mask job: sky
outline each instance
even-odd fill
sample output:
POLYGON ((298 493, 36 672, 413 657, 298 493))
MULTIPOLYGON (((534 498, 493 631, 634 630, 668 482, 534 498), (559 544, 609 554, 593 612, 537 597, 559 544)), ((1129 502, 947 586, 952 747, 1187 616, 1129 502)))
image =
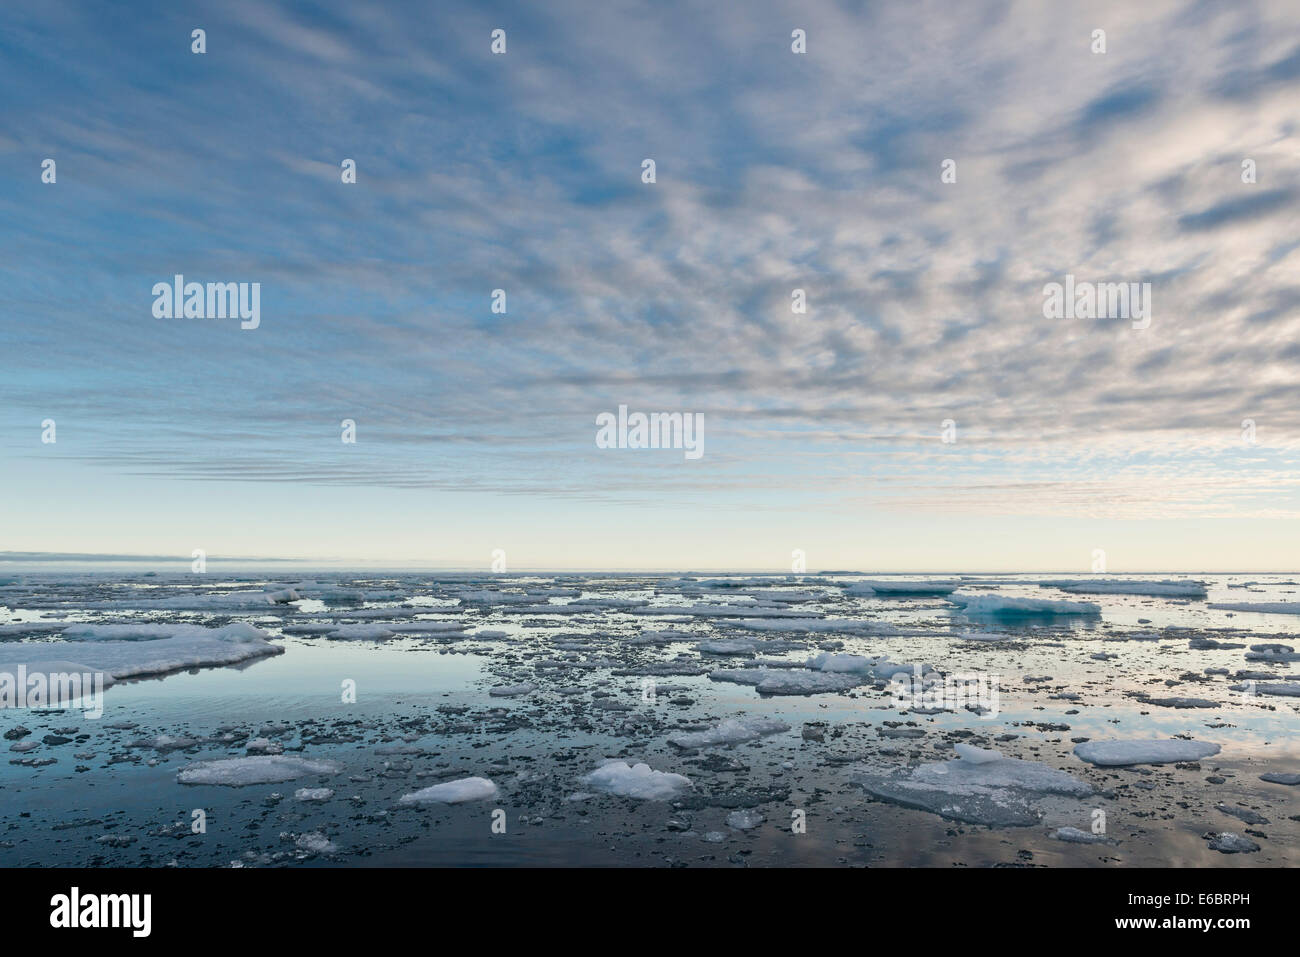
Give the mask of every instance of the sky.
POLYGON ((487 570, 498 548, 513 569, 791 569, 800 551, 809 570, 1091 572, 1099 549, 1110 572, 1300 570, 1300 11, 1293 2, 631 3, 43 3, 0 8, 0 552, 214 557, 487 570), (260 283, 260 321, 155 316, 153 287, 179 273, 188 281, 260 283), (597 447, 597 416, 619 409, 703 415, 703 452, 597 447), (1077 282, 1149 284, 1150 321, 1045 315, 1045 285, 1077 282), (192 52, 192 30, 205 30, 206 53, 192 52))

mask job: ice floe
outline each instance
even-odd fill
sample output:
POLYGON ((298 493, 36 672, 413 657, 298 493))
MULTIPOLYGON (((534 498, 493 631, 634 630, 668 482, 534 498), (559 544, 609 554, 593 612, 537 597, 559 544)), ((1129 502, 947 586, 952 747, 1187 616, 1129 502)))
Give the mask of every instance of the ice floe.
POLYGON ((1042 587, 1050 587, 1076 594, 1123 594, 1156 597, 1206 598, 1207 588, 1203 582, 1171 580, 1149 581, 1113 579, 1083 579, 1039 582, 1042 587))
POLYGON ((681 748, 688 749, 737 744, 757 739, 764 736, 789 731, 791 726, 780 720, 757 717, 736 718, 724 720, 712 728, 701 731, 680 733, 669 737, 669 743, 681 748))
POLYGON ((990 595, 958 594, 951 594, 947 599, 961 607, 963 614, 970 616, 992 616, 1006 618, 1041 616, 1099 616, 1102 610, 1096 603, 990 595))
POLYGON ((235 787, 285 782, 308 775, 331 775, 339 772, 342 766, 331 760, 317 760, 285 755, 262 755, 201 761, 190 764, 177 772, 177 783, 192 785, 215 785, 235 787))
POLYGON ((1218 754, 1222 747, 1216 743, 1179 739, 1154 739, 1150 740, 1112 740, 1083 742, 1074 747, 1074 754, 1083 761, 1100 766, 1121 766, 1141 764, 1158 764, 1195 761, 1218 754))
POLYGON ((483 777, 474 776, 441 783, 402 796, 399 802, 403 804, 414 804, 433 803, 454 804, 495 798, 500 791, 495 783, 483 777))
POLYGON ((1081 798, 1093 794, 1093 785, 1044 764, 1005 757, 995 751, 956 744, 958 758, 944 762, 924 764, 907 771, 884 774, 868 772, 853 775, 852 780, 878 799, 908 807, 932 812, 948 818, 992 826, 1030 826, 1040 821, 1042 813, 1035 803, 1048 795, 1081 798))
POLYGON ((683 775, 655 770, 645 763, 630 764, 624 760, 610 759, 581 779, 585 785, 596 791, 637 799, 664 801, 676 796, 691 786, 690 780, 683 775))
POLYGON ((283 648, 270 642, 267 633, 247 623, 238 622, 218 628, 208 628, 192 625, 166 625, 157 632, 160 637, 147 637, 139 633, 140 626, 127 626, 133 637, 124 639, 114 638, 111 625, 85 626, 78 631, 83 639, 0 644, 0 669, 25 665, 28 674, 68 672, 101 672, 114 679, 163 674, 190 668, 230 665, 284 652, 283 648))

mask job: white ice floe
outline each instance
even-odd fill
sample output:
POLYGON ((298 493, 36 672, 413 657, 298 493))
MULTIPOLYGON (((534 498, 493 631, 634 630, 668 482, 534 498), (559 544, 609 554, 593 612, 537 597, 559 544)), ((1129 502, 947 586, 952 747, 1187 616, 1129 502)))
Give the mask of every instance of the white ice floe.
POLYGON ((1188 580, 1159 580, 1085 579, 1075 580, 1045 581, 1038 583, 1043 587, 1051 587, 1074 594, 1123 594, 1156 597, 1203 598, 1208 594, 1205 583, 1188 580))
POLYGON ((245 786, 278 783, 309 775, 331 775, 339 772, 342 768, 337 762, 284 755, 262 755, 201 761, 189 765, 177 772, 177 783, 193 785, 245 786))
POLYGON ((958 583, 949 581, 880 580, 856 583, 854 587, 865 587, 878 595, 894 597, 912 597, 949 595, 959 587, 958 583))
POLYGON ((755 604, 726 604, 660 605, 629 609, 631 614, 658 616, 686 616, 720 618, 793 618, 802 619, 811 617, 811 613, 805 610, 773 606, 771 607, 755 604))
MULTIPOLYGON (((110 630, 118 626, 78 626, 82 640, 59 640, 34 643, 11 642, 0 645, 0 669, 10 670, 24 664, 28 674, 68 672, 102 672, 110 679, 122 679, 147 675, 159 675, 190 668, 230 665, 265 656, 281 654, 285 649, 268 641, 266 632, 240 621, 220 628, 208 628, 192 625, 167 625, 154 637, 115 638, 110 630)), ((127 626, 134 631, 142 626, 127 626)))
POLYGON ((708 677, 713 680, 754 686, 760 694, 777 695, 794 695, 827 693, 847 690, 863 683, 864 678, 856 674, 847 674, 815 672, 804 669, 761 668, 721 669, 710 672, 708 677))
POLYGON ((1180 739, 1162 739, 1140 740, 1111 740, 1082 742, 1074 748, 1075 755, 1085 762, 1100 766, 1122 766, 1140 764, 1160 764, 1199 760, 1219 753, 1221 746, 1215 743, 1180 739))
POLYGON ((335 793, 333 789, 327 788, 299 788, 294 793, 295 799, 299 801, 312 802, 322 802, 332 798, 335 793))
POLYGON ((619 796, 645 800, 668 800, 691 786, 690 780, 683 775, 655 770, 644 763, 630 764, 625 761, 610 759, 595 770, 582 778, 583 783, 594 790, 619 796))
POLYGON ((747 831, 758 827, 765 819, 764 815, 753 809, 743 809, 729 813, 726 819, 727 825, 733 829, 747 831))
POLYGON ((341 625, 326 634, 326 638, 334 640, 382 641, 395 637, 396 633, 384 624, 363 623, 341 625))
POLYGON ((729 656, 727 655, 753 656, 756 652, 756 647, 754 643, 749 641, 720 639, 700 642, 696 645, 696 650, 706 654, 729 656))
POLYGON ((988 595, 952 594, 948 599, 961 607, 966 616, 993 616, 1007 618, 1032 616, 1079 615, 1093 616, 1101 614, 1101 607, 1095 603, 988 595))
POLYGON ((1253 613, 1300 615, 1300 602, 1288 601, 1279 601, 1277 602, 1226 602, 1210 603, 1207 607, 1218 610, 1253 613))
POLYGON ((295 846, 304 853, 327 855, 335 853, 339 848, 321 832, 310 832, 297 835, 294 840, 295 846))
POLYGON ((529 694, 536 690, 537 685, 529 682, 518 684, 492 687, 489 691, 489 695, 495 697, 514 697, 529 694))
POLYGON ((791 726, 779 720, 754 717, 737 719, 733 718, 724 720, 712 728, 702 731, 682 733, 668 737, 669 743, 682 748, 699 748, 726 745, 732 745, 757 739, 764 736, 789 731, 791 726))
POLYGON ((760 632, 798 633, 802 632, 836 634, 899 634, 897 627, 881 621, 858 619, 814 619, 805 617, 785 620, 768 620, 755 618, 718 622, 721 627, 731 627, 760 632))
POLYGON ((883 659, 848 653, 832 653, 826 652, 806 660, 806 667, 823 672, 842 673, 868 673, 883 659))
MULTIPOLYGON (((383 626, 399 634, 418 633, 430 633, 434 634, 462 632, 468 629, 469 625, 463 622, 439 620, 413 620, 415 621, 386 622, 383 626)), ((481 631, 475 637, 482 637, 481 631)))
POLYGON ((1057 840, 1071 843, 1088 844, 1112 844, 1116 842, 1102 834, 1096 834, 1073 827, 1060 827, 1051 836, 1057 840))
POLYGON ((908 771, 890 774, 866 773, 856 775, 851 779, 878 799, 935 813, 948 818, 993 826, 1027 826, 1037 823, 1042 815, 1034 802, 1048 796, 1085 797, 1094 792, 1090 784, 1045 764, 1005 757, 997 752, 958 744, 956 760, 921 765, 908 771))
POLYGON ((472 801, 493 799, 498 795, 499 789, 490 779, 474 776, 441 783, 401 796, 400 803, 406 804, 439 803, 447 804, 456 804, 472 801))
POLYGON ((197 592, 160 598, 131 598, 82 601, 78 607, 89 609, 121 609, 144 610, 199 611, 265 610, 297 600, 301 597, 291 589, 273 592, 247 591, 219 594, 197 592))
POLYGON ((1232 690, 1252 694, 1274 696, 1300 697, 1300 682, 1251 682, 1232 686, 1232 690))
POLYGON ((1260 851, 1260 846, 1249 839, 1232 832, 1223 832, 1208 835, 1210 848, 1225 854, 1260 851))

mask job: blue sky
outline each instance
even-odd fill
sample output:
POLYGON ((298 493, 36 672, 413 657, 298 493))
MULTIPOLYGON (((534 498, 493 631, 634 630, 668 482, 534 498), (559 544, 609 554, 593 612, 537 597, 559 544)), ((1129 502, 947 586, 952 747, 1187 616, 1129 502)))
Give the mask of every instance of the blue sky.
POLYGON ((0 12, 0 235, 6 266, 0 305, 0 551, 251 556, 479 568, 501 547, 513 568, 788 568, 794 548, 815 568, 1087 571, 1098 547, 1113 570, 1296 569, 1300 422, 1300 15, 1290 3, 1030 3, 462 4, 46 3, 0 12), (618 408, 704 413, 705 455, 596 448, 595 416, 618 408), (179 272, 194 281, 261 282, 261 324, 153 317, 151 287, 179 272), (1145 330, 1118 319, 1044 319, 1042 287, 1069 274, 1093 282, 1151 282, 1153 319, 1145 330), (806 290, 808 313, 790 312, 793 288, 806 290), (792 29, 806 30, 808 53, 791 53, 792 29), (357 444, 340 442, 342 419, 357 422, 357 444), (357 161, 357 183, 340 182, 342 159, 357 161), (191 54, 192 29, 206 30, 207 53, 191 54), (489 52, 494 28, 506 30, 507 53, 489 52), (40 182, 44 158, 57 160, 57 183, 40 182), (495 288, 507 290, 507 314, 489 310, 495 288), (642 159, 656 160, 657 183, 641 183, 642 159), (57 422, 57 443, 40 442, 44 419, 57 422), (943 160, 956 160, 956 183, 940 182, 943 160), (956 421, 956 442, 939 441, 943 420, 956 421), (1242 160, 1256 163, 1257 182, 1242 183, 1242 160))

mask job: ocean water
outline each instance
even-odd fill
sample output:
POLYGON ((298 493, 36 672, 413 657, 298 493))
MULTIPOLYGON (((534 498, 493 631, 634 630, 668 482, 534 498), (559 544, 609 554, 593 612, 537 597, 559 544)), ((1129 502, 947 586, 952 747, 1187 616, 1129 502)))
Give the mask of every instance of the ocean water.
MULTIPOLYGON (((259 574, 155 576, 116 572, 0 574, 0 673, 24 662, 102 660, 137 673, 105 690, 101 717, 76 707, 0 709, 7 759, 0 767, 0 865, 390 866, 967 866, 1280 865, 1300 863, 1300 787, 1261 780, 1260 774, 1300 773, 1300 699, 1279 692, 1295 686, 1297 637, 1300 576, 1204 575, 1205 597, 1078 593, 1043 584, 1065 576, 667 575, 324 574, 272 579, 259 574), (1157 764, 1095 766, 1073 753, 1079 742, 1188 739, 1219 747, 1204 758, 1157 764), (236 786, 184 783, 186 767, 253 756, 327 763, 285 780, 236 786), (495 795, 458 804, 402 802, 403 796, 465 777, 491 780, 495 795), (591 774, 608 760, 649 767, 624 783, 677 784, 666 794, 607 793, 591 774), (1088 794, 1055 793, 1011 781, 1028 761, 1067 774, 1088 794), (770 723, 750 740, 688 747, 669 739, 762 719, 770 723), (927 669, 931 699, 901 698, 888 663, 927 669), (935 682, 961 677, 997 691, 978 700, 935 698, 935 682), (905 580, 954 589, 953 594, 867 594, 861 583, 905 580), (159 674, 138 673, 184 639, 190 664, 159 674), (231 646, 255 656, 233 666, 203 665, 198 659, 231 646), (1257 849, 1226 855, 1213 842, 1224 831, 1244 837, 1257 849), (768 693, 794 681, 840 682, 805 694, 768 693), (996 598, 994 614, 971 614, 967 597, 996 598), (1015 598, 1059 603, 1035 614, 1015 610, 1015 598), (1058 839, 1061 827, 1092 834, 1091 844, 1058 839), (981 771, 973 747, 1003 755, 981 771), (366 637, 355 626, 379 626, 393 633, 366 637), (756 686, 750 677, 761 667, 774 684, 756 686), (1217 609, 1223 602, 1269 609, 1217 609)), ((1106 582, 1151 582, 1153 576, 1104 576, 1106 582)))

